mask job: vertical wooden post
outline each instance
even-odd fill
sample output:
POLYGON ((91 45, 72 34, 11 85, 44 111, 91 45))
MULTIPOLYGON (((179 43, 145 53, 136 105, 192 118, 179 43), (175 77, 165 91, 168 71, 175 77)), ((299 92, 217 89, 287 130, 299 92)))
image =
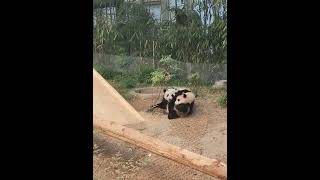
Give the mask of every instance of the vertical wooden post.
POLYGON ((140 42, 140 59, 142 63, 142 55, 141 50, 142 52, 141 43, 141 39, 140 42))
POLYGON ((155 60, 154 55, 155 57, 155 53, 154 50, 155 52, 154 43, 154 39, 153 42, 153 68, 155 68, 155 60))

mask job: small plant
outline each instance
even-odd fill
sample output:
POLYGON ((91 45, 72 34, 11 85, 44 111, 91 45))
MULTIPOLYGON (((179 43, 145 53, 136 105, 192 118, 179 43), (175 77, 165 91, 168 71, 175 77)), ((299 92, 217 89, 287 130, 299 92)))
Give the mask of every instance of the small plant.
POLYGON ((171 78, 170 82, 169 80, 167 85, 170 86, 188 86, 189 84, 188 80, 186 79, 173 78, 171 78))
POLYGON ((197 88, 200 84, 200 75, 197 71, 197 73, 194 73, 190 76, 189 83, 188 82, 189 86, 191 86, 193 90, 196 95, 198 94, 198 90, 197 92, 198 88, 197 88))
POLYGON ((120 57, 116 59, 116 65, 121 69, 125 69, 129 68, 129 66, 133 63, 133 59, 130 57, 129 57, 123 56, 125 57, 120 57))
POLYGON ((116 77, 121 75, 123 73, 115 71, 110 68, 108 68, 105 66, 101 64, 95 64, 94 67, 95 69, 103 78, 108 80, 113 79, 116 77))
POLYGON ((124 88, 132 88, 136 87, 137 83, 135 79, 126 78, 121 80, 120 79, 119 85, 124 88))
POLYGON ((138 69, 139 69, 136 73, 135 71, 136 77, 136 79, 140 82, 138 83, 145 84, 151 84, 151 78, 152 78, 151 74, 154 70, 151 66, 145 65, 140 65, 138 69))
POLYGON ((169 73, 172 78, 174 78, 178 76, 182 73, 183 73, 183 71, 179 66, 179 62, 175 60, 172 57, 171 59, 171 55, 167 56, 166 56, 160 59, 160 65, 161 65, 163 70, 169 73))
POLYGON ((157 70, 151 73, 151 81, 153 86, 160 85, 164 84, 164 83, 166 79, 165 71, 161 70, 157 70))
POLYGON ((219 106, 224 107, 228 106, 227 105, 227 92, 225 91, 219 96, 218 101, 219 106))
POLYGON ((114 79, 115 81, 119 86, 120 88, 125 89, 132 88, 137 87, 135 86, 139 83, 138 82, 133 76, 127 75, 118 75, 120 76, 116 76, 114 79))
POLYGON ((129 92, 131 91, 127 89, 123 89, 118 92, 122 95, 122 97, 128 101, 131 100, 132 100, 136 97, 134 95, 129 92))

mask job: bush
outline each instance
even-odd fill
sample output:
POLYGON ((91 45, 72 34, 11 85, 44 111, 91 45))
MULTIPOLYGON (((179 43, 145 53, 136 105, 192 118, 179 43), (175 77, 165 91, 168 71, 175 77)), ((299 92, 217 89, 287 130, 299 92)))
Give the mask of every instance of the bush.
POLYGON ((169 73, 174 78, 179 78, 183 77, 184 71, 180 66, 181 66, 180 62, 172 58, 170 54, 169 56, 165 56, 162 58, 161 58, 159 62, 162 68, 160 68, 164 70, 169 73))
POLYGON ((153 86, 157 85, 161 85, 164 84, 165 80, 165 71, 161 70, 157 70, 151 73, 151 78, 152 84, 153 86))
POLYGON ((123 75, 121 74, 123 73, 119 72, 112 70, 114 69, 108 68, 105 66, 101 64, 95 64, 94 67, 95 69, 103 78, 108 80, 113 79, 117 76, 123 75))
POLYGON ((111 80, 110 83, 117 91, 121 96, 127 100, 131 100, 135 98, 136 97, 132 94, 131 94, 129 89, 124 88, 120 86, 119 82, 115 82, 115 80, 111 80))
POLYGON ((220 96, 218 99, 218 102, 219 106, 224 107, 228 106, 227 105, 227 93, 225 90, 220 96))
POLYGON ((137 81, 136 80, 132 78, 133 79, 126 78, 124 79, 122 79, 119 83, 120 86, 124 88, 132 88, 136 87, 137 83, 137 81))
POLYGON ((140 64, 139 69, 135 74, 136 74, 136 79, 137 79, 139 83, 144 84, 150 84, 152 83, 151 78, 152 78, 151 73, 154 71, 153 67, 152 67, 148 65, 141 65, 140 64))
POLYGON ((120 76, 116 76, 114 79, 115 83, 116 83, 120 86, 119 87, 123 89, 132 88, 136 87, 137 83, 138 84, 137 80, 133 77, 129 75, 118 75, 120 76))
POLYGON ((187 79, 183 79, 173 78, 167 83, 169 86, 187 86, 188 84, 188 80, 187 79))

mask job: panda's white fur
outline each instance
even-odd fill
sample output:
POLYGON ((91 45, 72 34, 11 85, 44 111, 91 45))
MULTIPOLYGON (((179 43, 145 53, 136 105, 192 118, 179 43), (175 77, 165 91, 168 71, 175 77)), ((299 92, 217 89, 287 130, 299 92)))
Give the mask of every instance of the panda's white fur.
POLYGON ((169 113, 169 104, 172 103, 172 109, 175 103, 174 100, 175 102, 177 95, 183 93, 191 91, 187 88, 181 88, 183 87, 178 88, 172 87, 173 88, 164 89, 163 92, 163 97, 161 102, 157 104, 152 107, 153 109, 156 108, 166 109, 166 113, 169 113))
POLYGON ((170 88, 165 90, 163 98, 169 102, 173 99, 174 96, 177 91, 178 90, 174 88, 170 88))
POLYGON ((163 97, 161 102, 151 107, 153 109, 155 108, 166 109, 167 113, 168 111, 168 105, 172 100, 175 96, 175 95, 178 90, 175 88, 170 88, 166 89, 163 89, 163 97))
POLYGON ((166 113, 169 113, 169 109, 168 105, 172 100, 178 91, 186 91, 184 90, 192 91, 188 88, 184 87, 180 87, 178 88, 170 88, 166 90, 164 94, 164 98, 168 101, 168 104, 166 106, 166 113))
POLYGON ((175 94, 178 90, 174 88, 171 88, 167 89, 164 93, 164 99, 167 100, 168 103, 166 105, 166 113, 169 113, 168 106, 168 105, 171 101, 175 95, 175 94))
POLYGON ((187 93, 183 93, 182 95, 177 96, 175 103, 175 105, 184 104, 190 103, 190 104, 195 101, 195 95, 191 92, 185 92, 187 93))
POLYGON ((176 97, 174 108, 178 116, 185 116, 192 113, 194 103, 195 99, 195 95, 191 92, 186 92, 176 97), (177 107, 178 106, 182 106, 185 110, 184 112, 179 110, 177 107))

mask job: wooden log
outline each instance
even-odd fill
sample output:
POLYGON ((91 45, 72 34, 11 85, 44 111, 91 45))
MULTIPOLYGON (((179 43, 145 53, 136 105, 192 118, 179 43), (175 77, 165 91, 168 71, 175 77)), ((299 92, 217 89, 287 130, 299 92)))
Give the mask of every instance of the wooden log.
POLYGON ((123 126, 111 121, 102 121, 94 117, 93 124, 95 128, 99 130, 103 133, 107 135, 121 140, 137 146, 149 151, 187 166, 212 176, 216 177, 220 179, 227 179, 227 166, 223 163, 214 159, 210 159, 208 158, 173 145, 148 136, 141 133, 133 129, 123 126))

